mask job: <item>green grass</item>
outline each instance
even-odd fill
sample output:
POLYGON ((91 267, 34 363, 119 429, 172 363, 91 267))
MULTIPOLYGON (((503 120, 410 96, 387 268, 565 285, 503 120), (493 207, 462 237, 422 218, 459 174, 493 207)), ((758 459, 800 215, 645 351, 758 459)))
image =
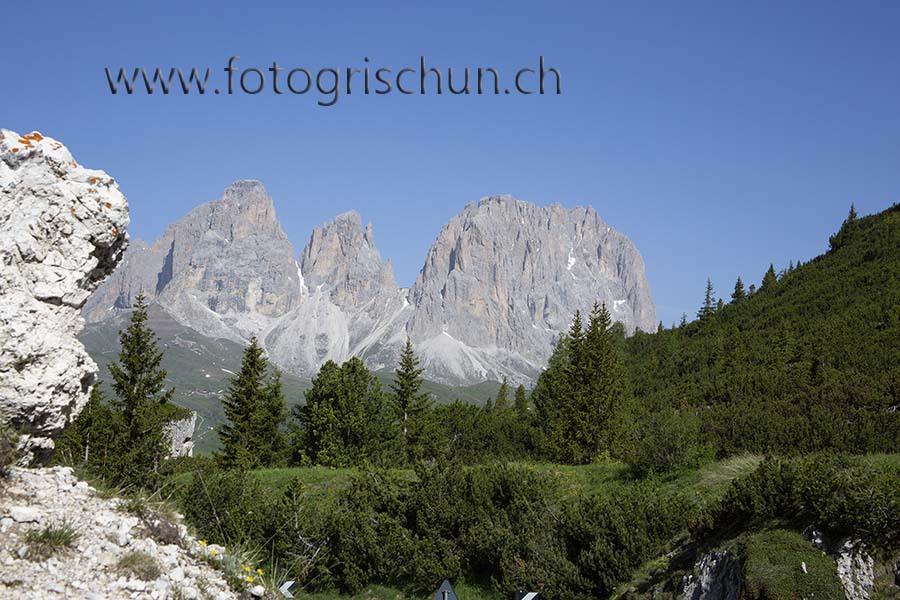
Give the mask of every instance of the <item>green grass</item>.
POLYGON ((80 536, 74 526, 65 521, 56 525, 48 525, 40 529, 30 530, 26 535, 26 541, 28 545, 28 557, 32 560, 43 560, 53 555, 67 550, 73 546, 80 536))
POLYGON ((844 592, 837 575, 834 559, 815 548, 798 531, 776 526, 740 536, 736 541, 739 556, 743 565, 745 586, 748 598, 814 598, 818 600, 843 600, 844 592), (802 571, 802 564, 806 564, 807 574, 802 571))

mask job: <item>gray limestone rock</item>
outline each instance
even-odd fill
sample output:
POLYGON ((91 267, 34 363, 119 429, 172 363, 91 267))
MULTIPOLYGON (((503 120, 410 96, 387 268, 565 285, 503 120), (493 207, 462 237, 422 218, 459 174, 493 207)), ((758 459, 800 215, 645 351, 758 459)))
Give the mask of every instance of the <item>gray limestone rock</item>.
POLYGON ((75 418, 87 400, 98 369, 76 337, 84 322, 79 312, 89 295, 117 265, 127 244, 125 230, 129 222, 127 202, 113 179, 106 172, 82 168, 62 144, 35 132, 24 136, 8 130, 0 130, 0 325, 0 422, 8 422, 22 433, 23 462, 46 459, 53 450, 52 438, 75 418))

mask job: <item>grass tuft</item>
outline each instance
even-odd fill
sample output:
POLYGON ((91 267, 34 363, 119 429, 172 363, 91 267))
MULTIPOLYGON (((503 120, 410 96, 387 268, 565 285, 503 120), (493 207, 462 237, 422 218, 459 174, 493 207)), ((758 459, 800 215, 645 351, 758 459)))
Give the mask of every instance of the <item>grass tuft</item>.
POLYGON ((48 525, 41 529, 34 529, 29 531, 26 536, 26 541, 28 545, 28 556, 33 560, 43 560, 53 555, 71 548, 79 537, 77 530, 69 523, 65 521, 56 525, 48 525))
POLYGON ((149 554, 138 551, 130 551, 121 557, 117 564, 117 569, 123 573, 132 577, 145 581, 151 581, 161 577, 161 571, 156 561, 149 554))

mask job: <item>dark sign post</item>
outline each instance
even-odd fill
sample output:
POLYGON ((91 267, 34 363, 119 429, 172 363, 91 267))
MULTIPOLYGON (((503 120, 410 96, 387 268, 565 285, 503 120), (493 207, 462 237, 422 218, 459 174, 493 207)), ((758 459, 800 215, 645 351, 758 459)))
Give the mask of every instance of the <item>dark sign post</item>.
POLYGON ((455 593, 449 581, 445 579, 444 581, 434 595, 433 600, 459 600, 455 593))
POLYGON ((538 597, 538 593, 534 592, 526 592, 518 589, 515 593, 514 600, 534 600, 538 597))

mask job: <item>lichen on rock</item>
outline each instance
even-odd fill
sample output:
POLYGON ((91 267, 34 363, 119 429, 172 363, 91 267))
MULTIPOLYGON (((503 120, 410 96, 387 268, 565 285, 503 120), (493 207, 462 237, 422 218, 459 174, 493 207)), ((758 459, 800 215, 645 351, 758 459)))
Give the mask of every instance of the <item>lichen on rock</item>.
POLYGON ((7 422, 21 433, 22 462, 43 461, 52 453, 54 437, 75 418, 86 402, 98 368, 76 337, 84 323, 78 311, 91 293, 116 266, 127 244, 126 229, 129 222, 127 201, 112 178, 104 172, 81 167, 61 143, 36 132, 25 136, 0 128, 0 422, 7 422))

